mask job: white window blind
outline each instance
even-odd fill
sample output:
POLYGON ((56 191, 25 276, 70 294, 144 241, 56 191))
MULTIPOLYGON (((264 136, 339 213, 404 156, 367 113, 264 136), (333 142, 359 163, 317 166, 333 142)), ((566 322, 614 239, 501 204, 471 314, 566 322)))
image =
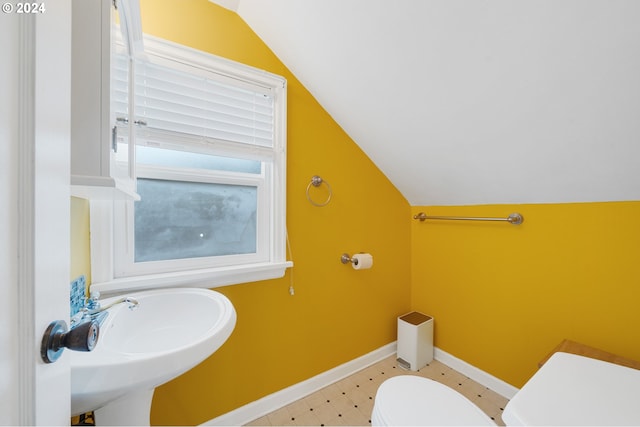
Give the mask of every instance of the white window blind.
POLYGON ((110 102, 111 114, 116 117, 128 119, 129 115, 129 59, 123 46, 119 45, 115 45, 115 51, 111 57, 111 79, 110 83, 111 97, 110 102))
MULTIPOLYGON (((274 99, 267 89, 263 92, 258 90, 246 88, 239 82, 232 86, 223 82, 229 78, 175 61, 147 55, 144 59, 136 59, 134 68, 135 94, 135 121, 139 123, 144 122, 148 131, 156 130, 196 136, 209 140, 218 140, 264 147, 274 147, 274 99), (188 72, 183 71, 187 67, 188 72)), ((127 68, 128 58, 122 53, 114 61, 112 103, 116 116, 130 120, 127 105, 127 68)))

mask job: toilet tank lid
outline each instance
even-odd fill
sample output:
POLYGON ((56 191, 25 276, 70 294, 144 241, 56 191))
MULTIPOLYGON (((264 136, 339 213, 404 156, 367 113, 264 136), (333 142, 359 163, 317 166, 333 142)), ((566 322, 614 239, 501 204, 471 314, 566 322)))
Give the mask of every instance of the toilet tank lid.
POLYGON ((640 425, 640 406, 637 401, 640 394, 640 370, 630 368, 582 356, 559 352, 553 355, 507 404, 503 413, 503 419, 507 425, 640 425))

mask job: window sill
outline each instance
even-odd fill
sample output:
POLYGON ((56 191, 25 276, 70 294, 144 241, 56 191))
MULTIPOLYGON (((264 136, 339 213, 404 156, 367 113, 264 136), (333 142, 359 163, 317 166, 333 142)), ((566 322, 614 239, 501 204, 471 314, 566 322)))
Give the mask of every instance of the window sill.
POLYGON ((70 188, 71 196, 92 200, 129 200, 140 201, 140 196, 124 182, 110 177, 98 177, 71 175, 71 184, 70 188))
POLYGON ((91 291, 97 291, 104 295, 126 292, 162 288, 181 287, 191 286, 189 287, 213 288, 243 283, 273 279, 283 277, 287 268, 293 267, 293 261, 254 264, 207 269, 158 274, 114 279, 110 281, 95 283, 91 284, 91 291))

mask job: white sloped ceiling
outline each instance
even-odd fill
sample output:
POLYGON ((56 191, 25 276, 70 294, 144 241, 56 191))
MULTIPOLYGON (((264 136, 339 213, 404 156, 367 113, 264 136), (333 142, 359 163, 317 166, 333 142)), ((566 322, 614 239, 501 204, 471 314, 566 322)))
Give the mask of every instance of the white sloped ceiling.
POLYGON ((449 205, 640 200, 640 1, 634 0, 240 0, 224 2, 244 19, 406 197, 411 205, 449 205))

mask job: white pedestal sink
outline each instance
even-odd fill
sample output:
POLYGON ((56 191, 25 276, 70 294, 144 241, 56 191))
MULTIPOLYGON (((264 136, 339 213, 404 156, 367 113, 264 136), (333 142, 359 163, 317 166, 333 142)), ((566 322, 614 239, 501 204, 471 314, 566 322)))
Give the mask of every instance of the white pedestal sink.
POLYGON ((207 289, 178 288, 134 292, 105 299, 100 301, 103 307, 125 295, 140 302, 134 310, 129 309, 127 304, 118 304, 108 309, 109 315, 101 326, 98 344, 92 352, 69 352, 71 359, 71 413, 75 415, 95 410, 97 425, 149 425, 149 416, 153 392, 156 387, 180 375, 204 360, 214 352, 227 340, 235 326, 236 314, 233 305, 224 295, 207 289))

